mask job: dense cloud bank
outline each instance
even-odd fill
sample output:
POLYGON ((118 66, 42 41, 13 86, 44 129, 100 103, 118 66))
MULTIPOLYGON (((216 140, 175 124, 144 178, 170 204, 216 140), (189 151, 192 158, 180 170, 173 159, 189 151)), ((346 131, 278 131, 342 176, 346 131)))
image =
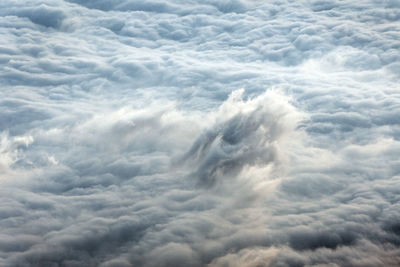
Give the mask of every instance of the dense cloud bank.
POLYGON ((399 1, 259 1, 255 0, 159 1, 116 0, 24 1, 12 0, 0 3, 0 254, 0 266, 346 266, 399 266, 400 260, 400 6, 399 1))

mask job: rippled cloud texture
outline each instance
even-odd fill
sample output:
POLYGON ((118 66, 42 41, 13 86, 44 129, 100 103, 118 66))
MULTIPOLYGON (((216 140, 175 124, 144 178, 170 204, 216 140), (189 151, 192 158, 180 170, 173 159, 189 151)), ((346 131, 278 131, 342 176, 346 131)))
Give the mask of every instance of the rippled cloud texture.
POLYGON ((342 1, 174 0, 113 0, 26 1, 8 0, 0 3, 0 266, 11 266, 289 266, 400 266, 400 2, 393 0, 342 1))

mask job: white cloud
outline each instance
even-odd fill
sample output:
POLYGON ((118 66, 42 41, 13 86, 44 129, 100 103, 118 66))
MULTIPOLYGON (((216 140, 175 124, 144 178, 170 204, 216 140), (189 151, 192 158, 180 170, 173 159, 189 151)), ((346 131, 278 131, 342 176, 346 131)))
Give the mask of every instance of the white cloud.
POLYGON ((197 1, 170 0, 166 1, 71 1, 13 0, 0 4, 0 182, 0 266, 206 266, 311 266, 315 265, 394 266, 400 264, 399 245, 400 131, 399 66, 400 6, 394 1, 286 1, 270 3, 255 0, 197 1))

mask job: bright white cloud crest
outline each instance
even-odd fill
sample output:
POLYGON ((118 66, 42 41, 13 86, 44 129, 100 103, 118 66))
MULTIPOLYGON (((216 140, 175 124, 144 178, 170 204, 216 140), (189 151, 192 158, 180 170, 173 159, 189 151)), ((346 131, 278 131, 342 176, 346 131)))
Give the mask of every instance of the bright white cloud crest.
POLYGON ((188 1, 174 0, 162 1, 42 0, 22 1, 12 0, 0 4, 0 174, 0 266, 345 266, 398 266, 400 262, 400 116, 400 23, 400 6, 397 1, 275 1, 226 0, 188 1))

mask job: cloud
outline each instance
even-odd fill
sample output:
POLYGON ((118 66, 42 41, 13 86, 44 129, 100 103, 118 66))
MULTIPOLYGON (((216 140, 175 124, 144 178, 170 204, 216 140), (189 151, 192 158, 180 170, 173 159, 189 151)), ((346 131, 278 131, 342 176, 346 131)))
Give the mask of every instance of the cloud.
POLYGON ((399 243, 400 129, 398 115, 400 111, 399 88, 399 6, 396 1, 366 1, 359 3, 348 1, 287 1, 272 3, 251 0, 203 1, 98 1, 12 1, 0 5, 0 176, 0 266, 322 266, 396 266, 400 264, 399 243))
POLYGON ((279 163, 279 153, 278 142, 284 142, 285 135, 290 135, 287 133, 293 131, 302 115, 296 113, 293 108, 287 105, 287 101, 279 95, 274 95, 274 93, 267 93, 247 102, 240 100, 244 90, 233 92, 229 98, 220 108, 220 117, 215 126, 200 136, 185 156, 185 160, 191 161, 198 169, 194 172, 193 176, 198 176, 199 184, 209 186, 219 183, 219 177, 226 177, 226 180, 236 176, 246 168, 250 168, 256 166, 265 166, 271 164, 273 170, 279 163))

